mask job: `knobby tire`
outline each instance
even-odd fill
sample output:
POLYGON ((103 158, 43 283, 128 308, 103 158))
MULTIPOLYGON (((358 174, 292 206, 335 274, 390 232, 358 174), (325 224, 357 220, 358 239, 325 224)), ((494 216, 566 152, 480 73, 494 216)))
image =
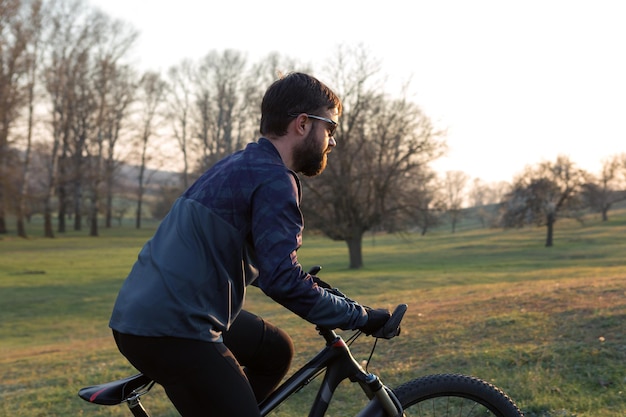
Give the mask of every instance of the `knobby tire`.
POLYGON ((393 390, 405 410, 405 417, 436 417, 523 417, 523 414, 512 400, 501 390, 493 385, 474 377, 459 375, 442 374, 422 377, 402 384, 393 390))

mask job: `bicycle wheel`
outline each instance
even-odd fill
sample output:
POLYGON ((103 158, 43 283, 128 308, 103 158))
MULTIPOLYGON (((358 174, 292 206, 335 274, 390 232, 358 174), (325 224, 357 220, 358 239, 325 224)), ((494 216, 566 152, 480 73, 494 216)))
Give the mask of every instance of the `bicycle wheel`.
POLYGON ((405 410, 404 416, 435 417, 523 417, 523 414, 516 405, 505 393, 495 386, 477 378, 461 375, 454 375, 443 374, 421 377, 403 384, 393 390, 405 410))

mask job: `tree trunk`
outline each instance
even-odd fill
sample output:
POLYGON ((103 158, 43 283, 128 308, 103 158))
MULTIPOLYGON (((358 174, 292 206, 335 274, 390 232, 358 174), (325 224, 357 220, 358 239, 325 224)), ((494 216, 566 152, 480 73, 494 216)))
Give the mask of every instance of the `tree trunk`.
POLYGON ((105 228, 109 230, 112 226, 113 208, 113 185, 114 167, 113 156, 110 154, 105 162, 105 199, 106 203, 105 212, 105 228))
POLYGON ((49 238, 55 238, 52 223, 52 216, 51 211, 50 209, 46 209, 44 213, 44 237, 49 238))
POLYGON ((105 228, 109 230, 112 226, 112 201, 113 201, 111 192, 107 191, 106 199, 105 218, 105 228))
POLYGON ((49 187, 43 201, 44 232, 44 237, 49 238, 54 238, 53 224, 52 219, 53 210, 51 202, 54 194, 54 166, 54 156, 53 158, 53 162, 48 174, 49 187))
MULTIPOLYGON (((4 187, 3 182, 5 179, 3 175, 0 175, 0 234, 6 234, 7 232, 5 213, 4 200, 5 202, 4 193, 4 187)), ((2 166, 0 166, 0 174, 2 171, 2 166)), ((0 160, 2 159, 0 156, 0 160)), ((0 164, 2 164, 1 160, 0 164)))
POLYGON ((351 238, 346 241, 349 251, 350 264, 349 269, 359 269, 363 267, 362 248, 362 235, 358 235, 351 238))
POLYGON ((66 193, 66 184, 64 184, 59 187, 58 198, 58 206, 59 204, 58 213, 58 225, 57 229, 59 233, 65 233, 66 231, 67 202, 66 193))
POLYGON ((2 165, 3 161, 4 152, 0 145, 0 234, 6 234, 7 232, 5 216, 4 201, 5 201, 4 194, 4 186, 5 176, 3 172, 4 170, 2 165))
POLYGON ((607 207, 603 207, 602 210, 602 221, 604 222, 608 221, 608 212, 609 208, 607 207))
MULTIPOLYGON (((73 210, 74 214, 74 225, 73 230, 78 231, 82 231, 82 184, 81 180, 75 180, 73 192, 73 202, 74 206, 73 210)), ((79 172, 81 170, 76 170, 79 172)))
POLYGON ((135 225, 136 229, 140 229, 141 227, 141 221, 142 201, 142 197, 140 196, 137 203, 136 216, 136 221, 135 225))
POLYGON ((24 217, 22 216, 23 217, 18 217, 17 222, 17 235, 18 237, 27 238, 27 235, 24 222, 24 217))
MULTIPOLYGON (((99 201, 99 193, 98 191, 99 183, 96 179, 93 185, 92 183, 93 189, 91 197, 90 212, 90 236, 96 237, 99 236, 98 225, 99 201)), ((99 173, 94 174, 99 176, 99 173)))
POLYGON ((97 207, 96 205, 96 207, 92 209, 90 219, 90 236, 95 237, 99 236, 98 229, 98 228, 97 207))
POLYGON ((547 220, 547 235, 545 247, 552 247, 553 245, 553 232, 555 220, 554 218, 554 214, 549 214, 547 220))

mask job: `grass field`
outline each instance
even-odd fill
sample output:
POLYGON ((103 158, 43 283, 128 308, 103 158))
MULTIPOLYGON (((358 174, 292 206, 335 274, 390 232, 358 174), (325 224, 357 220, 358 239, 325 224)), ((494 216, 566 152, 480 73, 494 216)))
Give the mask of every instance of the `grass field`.
MULTIPOLYGON (((451 234, 447 229, 422 236, 369 235, 364 238, 364 269, 349 271, 345 244, 307 235, 299 257, 303 265, 323 264, 322 277, 365 305, 392 307, 401 302, 410 304, 400 338, 379 342, 369 368, 391 386, 423 374, 453 372, 476 375, 503 388, 529 416, 570 417, 623 417, 626 413, 626 211, 621 210, 604 223, 591 217, 584 225, 562 221, 557 223, 554 248, 544 248, 545 229, 500 230, 474 229, 451 234)), ((125 406, 97 407, 80 400, 75 393, 80 387, 127 376, 134 372, 116 349, 107 325, 114 297, 141 246, 152 230, 117 229, 103 230, 99 238, 86 237, 87 232, 73 232, 52 240, 34 237, 25 241, 8 235, 0 237, 0 416, 123 416, 130 415, 125 406)), ((252 289, 246 306, 289 331, 298 351, 294 369, 322 347, 314 328, 252 289)), ((350 386, 341 386, 329 414, 335 417, 353 415, 360 402, 350 386)), ((313 389, 304 389, 275 414, 282 416, 306 416, 313 389)), ((159 387, 143 401, 154 416, 177 416, 159 387)), ((368 358, 372 339, 362 337, 352 351, 359 360, 368 358)))

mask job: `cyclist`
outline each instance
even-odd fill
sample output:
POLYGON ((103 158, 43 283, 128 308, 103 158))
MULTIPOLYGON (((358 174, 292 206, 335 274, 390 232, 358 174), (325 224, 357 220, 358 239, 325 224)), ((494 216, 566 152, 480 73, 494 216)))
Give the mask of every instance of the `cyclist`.
POLYGON ((260 129, 262 137, 219 162, 209 169, 177 199, 151 239, 145 244, 119 292, 110 321, 118 349, 136 368, 163 386, 169 398, 182 416, 259 416, 257 403, 271 393, 288 371, 293 354, 292 340, 285 332, 263 319, 242 309, 247 285, 254 284, 270 297, 307 321, 329 328, 360 329, 369 335, 382 327, 390 316, 387 309, 370 309, 326 291, 327 284, 304 271, 298 261, 296 253, 302 242, 303 218, 300 210, 301 188, 296 172, 311 177, 324 171, 328 155, 336 144, 334 135, 343 106, 336 94, 314 77, 301 73, 291 73, 275 81, 267 90, 262 101, 260 129))

